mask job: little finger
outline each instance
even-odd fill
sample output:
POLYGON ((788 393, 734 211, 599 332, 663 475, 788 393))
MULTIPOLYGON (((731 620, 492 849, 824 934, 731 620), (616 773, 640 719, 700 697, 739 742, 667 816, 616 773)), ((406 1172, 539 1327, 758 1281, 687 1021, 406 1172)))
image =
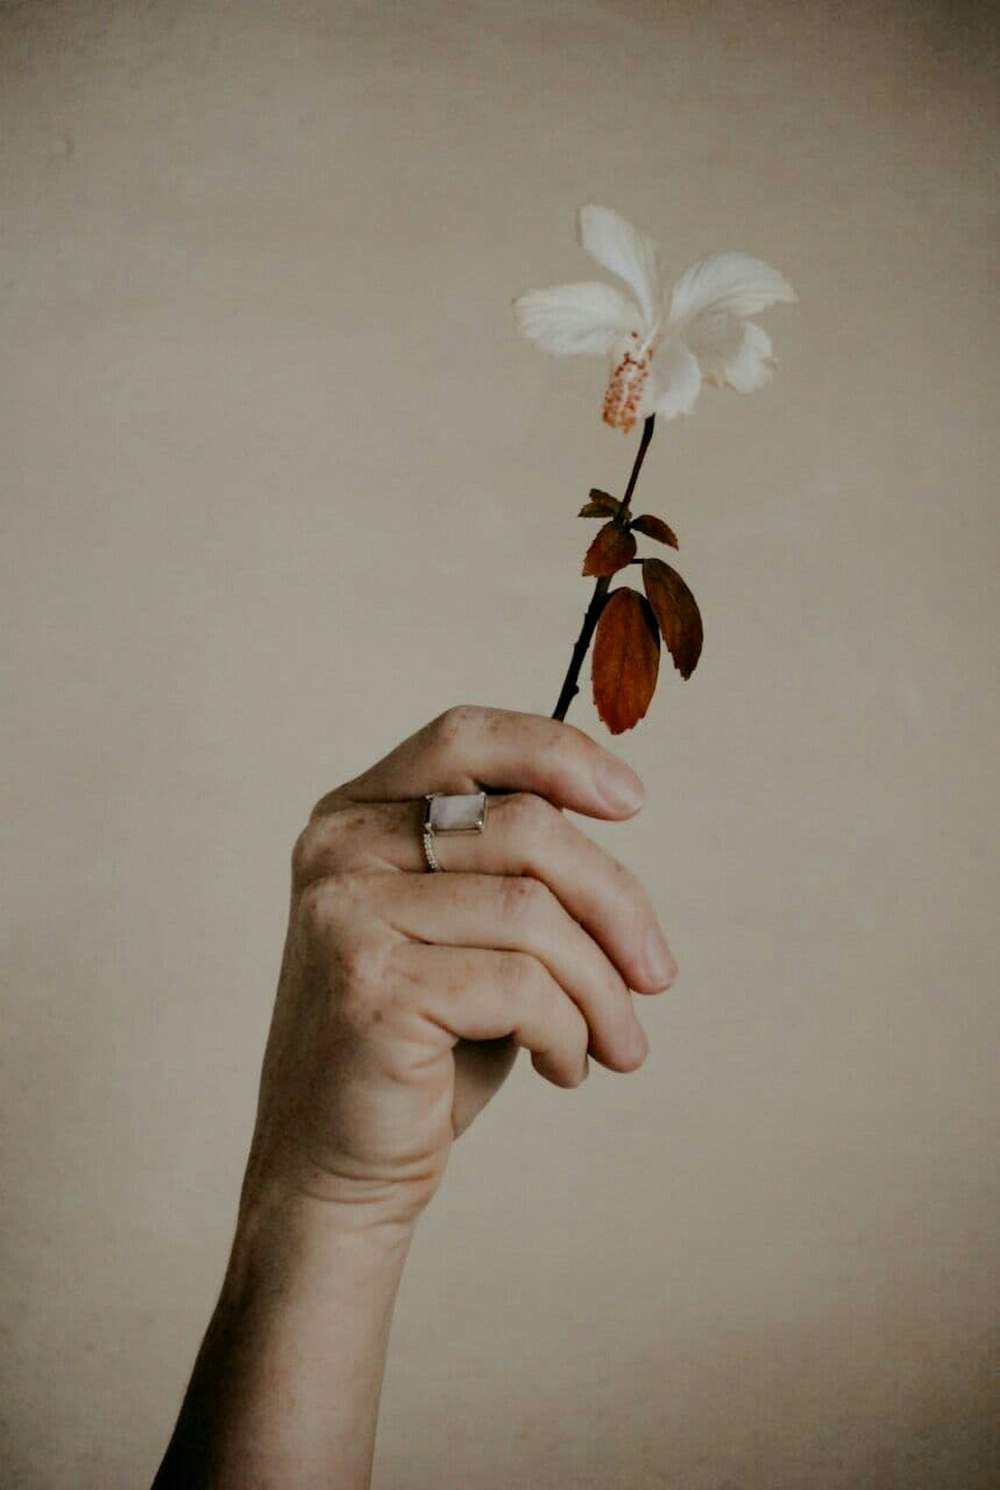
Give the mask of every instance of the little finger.
POLYGON ((421 1014, 456 1039, 483 1041, 511 1035, 519 1046, 529 1050, 535 1070, 558 1087, 577 1087, 588 1073, 589 1028, 580 1011, 537 958, 520 952, 433 946, 410 943, 394 953, 394 965, 410 983, 421 987, 421 1014))
POLYGON ((635 1014, 628 987, 599 946, 567 912, 547 887, 531 877, 463 874, 386 877, 381 914, 389 925, 410 939, 440 945, 526 953, 541 962, 582 1013, 590 1029, 590 1049, 595 1058, 611 1069, 629 1072, 642 1063, 649 1046, 635 1014))

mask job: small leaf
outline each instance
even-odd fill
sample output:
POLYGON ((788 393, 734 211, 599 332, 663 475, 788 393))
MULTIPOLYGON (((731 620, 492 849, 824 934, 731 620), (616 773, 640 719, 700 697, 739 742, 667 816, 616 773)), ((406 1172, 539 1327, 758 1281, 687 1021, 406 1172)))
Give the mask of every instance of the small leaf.
POLYGON ((664 641, 677 669, 685 680, 689 678, 696 666, 702 650, 703 636, 702 620, 694 596, 680 575, 663 561, 654 558, 643 560, 642 571, 644 587, 664 641))
POLYGON ((582 571, 585 576, 610 576, 630 563, 636 553, 636 540, 626 528, 612 521, 602 527, 588 549, 582 571))
POLYGON ((659 663, 659 640, 655 618, 647 598, 631 588, 619 587, 610 597, 604 606, 596 632, 592 665, 593 696, 599 715, 613 735, 632 728, 645 714, 656 687, 659 663))
POLYGON ((652 514, 642 514, 631 521, 630 526, 633 530, 674 548, 679 549, 679 542, 673 531, 665 521, 652 514))
POLYGON ((615 517, 620 509, 620 502, 608 493, 598 489, 590 489, 590 499, 580 511, 579 516, 584 517, 615 517))

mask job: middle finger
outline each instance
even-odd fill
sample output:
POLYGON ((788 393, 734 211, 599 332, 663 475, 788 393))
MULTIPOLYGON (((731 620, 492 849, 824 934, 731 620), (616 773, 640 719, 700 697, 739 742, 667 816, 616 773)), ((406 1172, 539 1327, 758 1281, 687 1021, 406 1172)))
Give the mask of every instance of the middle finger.
MULTIPOLYGON (((435 853, 442 868, 449 872, 533 877, 546 885, 569 914, 595 939, 627 985, 641 994, 661 991, 673 982, 678 969, 644 890, 634 876, 546 800, 528 792, 490 798, 486 825, 483 833, 435 835, 435 853)), ((423 801, 357 804, 316 820, 308 831, 308 878, 357 867, 390 867, 411 872, 427 872, 422 845, 423 801)))

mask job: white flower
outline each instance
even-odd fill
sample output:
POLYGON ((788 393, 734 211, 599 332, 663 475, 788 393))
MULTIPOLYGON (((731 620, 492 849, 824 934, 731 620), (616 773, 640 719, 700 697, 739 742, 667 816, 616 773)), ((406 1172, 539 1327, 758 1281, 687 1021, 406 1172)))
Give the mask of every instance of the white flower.
POLYGON ((622 280, 632 294, 602 282, 571 284, 526 293, 513 302, 517 329, 542 349, 557 354, 611 355, 611 371, 603 407, 604 421, 627 432, 638 419, 654 413, 668 419, 691 412, 703 383, 749 392, 770 382, 774 370, 773 346, 768 334, 748 318, 775 302, 794 302, 797 296, 782 275, 761 260, 736 252, 713 254, 690 267, 674 285, 668 301, 657 267, 655 244, 612 209, 588 205, 579 211, 581 245, 599 264, 622 280))

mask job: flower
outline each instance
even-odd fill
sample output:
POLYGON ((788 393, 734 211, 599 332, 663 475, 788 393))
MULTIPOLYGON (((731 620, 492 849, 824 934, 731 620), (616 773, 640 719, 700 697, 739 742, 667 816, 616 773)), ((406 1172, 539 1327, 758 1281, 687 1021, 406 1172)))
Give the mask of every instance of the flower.
POLYGON ((612 209, 587 204, 578 213, 581 244, 594 260, 625 283, 633 294, 603 282, 574 283, 528 292, 513 301, 517 330, 542 349, 557 354, 610 355, 611 369, 602 415, 608 425, 628 431, 638 419, 655 413, 667 419, 691 412, 704 383, 749 392, 770 382, 775 367, 771 337, 748 318, 775 302, 794 302, 798 297, 780 273, 761 260, 735 251, 711 255, 690 267, 674 285, 668 301, 657 266, 655 244, 612 209))

